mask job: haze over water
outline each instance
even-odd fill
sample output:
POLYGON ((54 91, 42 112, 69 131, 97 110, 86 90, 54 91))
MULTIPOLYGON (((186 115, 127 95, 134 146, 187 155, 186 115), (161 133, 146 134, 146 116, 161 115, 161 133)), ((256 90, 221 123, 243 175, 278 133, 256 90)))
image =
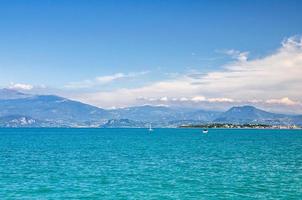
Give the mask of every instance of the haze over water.
POLYGON ((238 130, 222 129, 210 130, 208 135, 204 135, 197 129, 156 129, 151 134, 145 129, 0 129, 0 199, 146 199, 300 199, 302 195, 302 130, 238 130))

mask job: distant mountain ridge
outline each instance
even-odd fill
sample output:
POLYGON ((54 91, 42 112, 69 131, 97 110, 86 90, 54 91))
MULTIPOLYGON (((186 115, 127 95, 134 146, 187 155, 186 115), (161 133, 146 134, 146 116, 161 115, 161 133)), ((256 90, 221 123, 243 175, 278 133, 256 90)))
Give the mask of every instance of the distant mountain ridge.
POLYGON ((22 96, 21 98, 6 99, 8 98, 0 98, 0 117, 18 115, 23 115, 46 122, 60 126, 69 126, 73 127, 80 126, 96 126, 110 118, 108 115, 109 113, 103 109, 93 106, 79 102, 53 95, 30 95, 26 96, 22 96))
POLYGON ((240 106, 233 107, 224 112, 211 111, 189 108, 158 106, 152 106, 148 105, 106 110, 76 101, 53 95, 35 95, 25 94, 14 90, 6 89, 0 89, 0 127, 100 127, 104 128, 125 127, 148 127, 150 123, 155 127, 177 127, 186 124, 232 123, 237 124, 251 123, 255 124, 259 123, 273 125, 297 125, 302 126, 302 115, 294 115, 277 114, 269 112, 250 106, 240 106))
POLYGON ((155 106, 146 105, 140 106, 130 107, 112 110, 109 111, 114 119, 127 119, 139 121, 157 122, 168 121, 191 120, 198 120, 203 122, 207 122, 211 121, 217 117, 221 113, 214 111, 208 111, 199 109, 185 108, 172 107, 160 106, 155 106))

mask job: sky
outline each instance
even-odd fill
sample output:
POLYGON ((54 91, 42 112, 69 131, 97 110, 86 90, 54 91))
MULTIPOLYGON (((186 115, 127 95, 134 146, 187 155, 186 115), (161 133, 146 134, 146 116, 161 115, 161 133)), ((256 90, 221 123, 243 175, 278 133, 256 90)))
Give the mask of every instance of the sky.
POLYGON ((0 0, 0 87, 14 89, 28 93, 45 94, 55 94, 104 108, 122 107, 149 104, 154 105, 181 106, 192 106, 206 109, 223 110, 235 105, 254 105, 267 110, 288 113, 302 113, 302 1, 295 0, 287 1, 278 0, 216 1, 163 0, 159 1, 106 1, 52 0, 46 1, 0 0))

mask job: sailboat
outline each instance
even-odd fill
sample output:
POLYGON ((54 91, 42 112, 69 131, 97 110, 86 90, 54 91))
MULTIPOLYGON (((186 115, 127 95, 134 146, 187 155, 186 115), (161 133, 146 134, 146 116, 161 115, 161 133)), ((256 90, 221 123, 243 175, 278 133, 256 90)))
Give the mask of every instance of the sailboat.
POLYGON ((151 123, 149 126, 149 132, 152 132, 153 130, 151 126, 151 123))

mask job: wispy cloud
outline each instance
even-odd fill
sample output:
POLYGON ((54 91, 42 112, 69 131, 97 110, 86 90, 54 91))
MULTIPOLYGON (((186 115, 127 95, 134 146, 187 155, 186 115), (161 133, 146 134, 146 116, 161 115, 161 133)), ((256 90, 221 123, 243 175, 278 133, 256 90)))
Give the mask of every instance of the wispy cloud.
POLYGON ((95 79, 98 84, 107 84, 109 83, 123 78, 130 77, 129 73, 128 75, 127 75, 123 73, 116 73, 116 74, 105 76, 96 77, 96 79, 95 79))
POLYGON ((232 58, 237 60, 241 62, 246 61, 247 61, 249 53, 250 52, 244 51, 246 52, 241 52, 237 50, 232 49, 223 51, 221 51, 227 55, 231 56, 232 58))
POLYGON ((130 79, 138 77, 146 74, 150 72, 148 71, 140 71, 142 72, 138 72, 122 73, 116 73, 111 75, 101 76, 96 77, 93 79, 89 79, 81 81, 68 83, 63 87, 70 89, 76 89, 89 88, 94 87, 100 85, 104 85, 109 84, 116 81, 126 79, 130 79))
POLYGON ((156 82, 142 87, 132 88, 122 88, 111 91, 104 91, 89 93, 81 96, 80 100, 100 106, 125 106, 139 103, 138 97, 149 98, 155 100, 165 97, 165 102, 170 102, 169 99, 175 99, 199 102, 204 102, 202 96, 207 102, 218 103, 236 103, 245 102, 253 104, 259 103, 269 105, 278 103, 287 106, 286 110, 290 105, 292 110, 302 112, 302 107, 291 102, 302 102, 302 67, 302 41, 301 37, 291 37, 281 42, 281 47, 271 54, 257 59, 248 59, 248 52, 242 52, 231 50, 227 53, 237 60, 224 65, 221 70, 216 70, 205 74, 199 72, 187 74, 183 74, 166 80, 156 82))

